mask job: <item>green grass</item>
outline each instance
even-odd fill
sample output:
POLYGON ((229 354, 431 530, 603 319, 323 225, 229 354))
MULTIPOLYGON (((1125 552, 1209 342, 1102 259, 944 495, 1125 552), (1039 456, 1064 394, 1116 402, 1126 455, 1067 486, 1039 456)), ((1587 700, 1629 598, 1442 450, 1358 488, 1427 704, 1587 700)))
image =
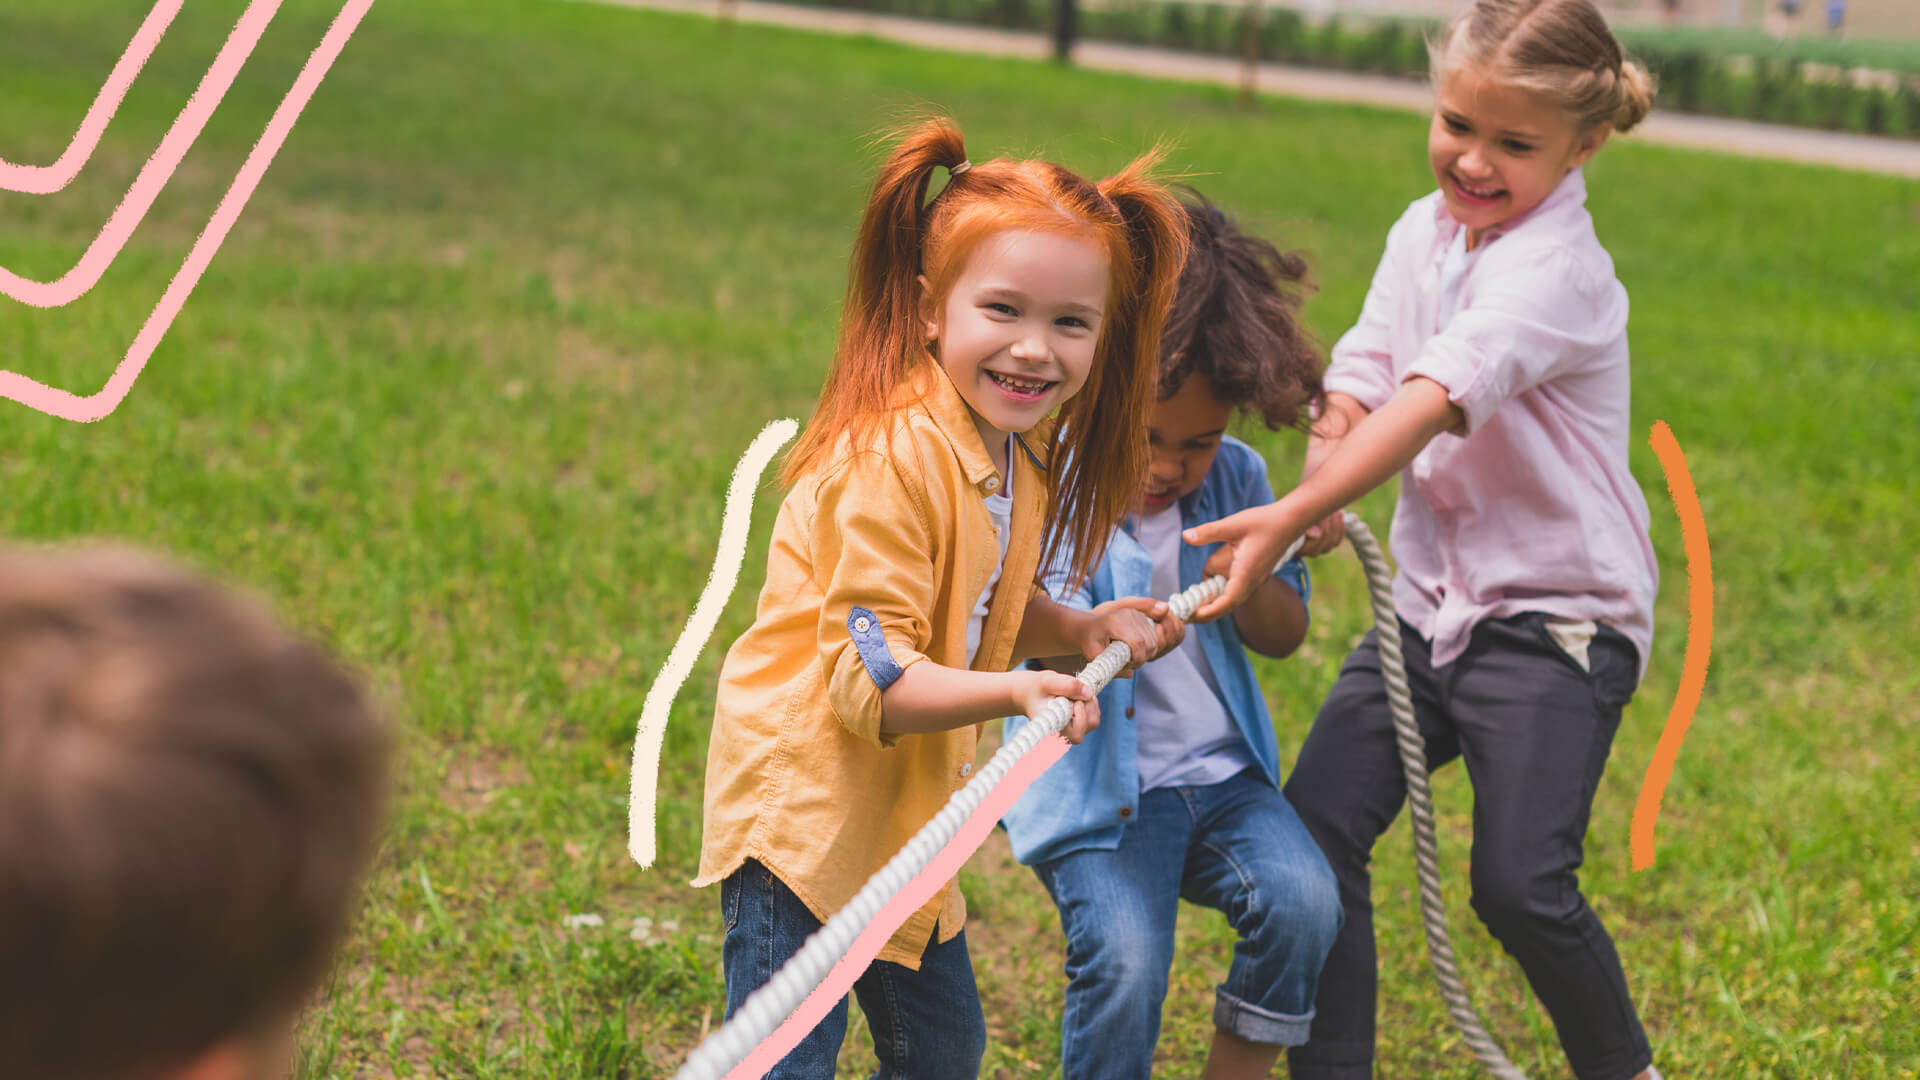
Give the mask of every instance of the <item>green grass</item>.
MULTIPOLYGON (((624 854, 629 753, 642 698, 690 611, 713 554, 726 478, 753 435, 772 419, 809 414, 830 346, 850 238, 876 156, 866 139, 902 109, 936 102, 963 121, 974 157, 1037 152, 1102 175, 1161 135, 1177 140, 1173 163, 1258 230, 1311 252, 1323 287, 1309 314, 1329 342, 1352 320, 1390 222, 1429 185, 1418 117, 1270 99, 1245 113, 1220 91, 586 5, 394 0, 374 7, 125 405, 93 426, 0 406, 0 533, 35 540, 107 533, 166 548, 256 588, 367 671, 403 724, 402 792, 351 943, 304 1027, 302 1076, 586 1077, 666 1075, 722 1003, 716 897, 685 887, 696 861, 705 742, 718 656, 750 617, 776 491, 761 499, 742 584, 673 713, 661 777, 660 862, 642 874, 624 854), (604 913, 605 929, 563 931, 572 912, 604 913), (653 918, 657 945, 628 940, 637 916, 653 918)), ((1660 470, 1643 439, 1632 448, 1664 573, 1652 667, 1597 797, 1582 884, 1615 933, 1664 1070, 1674 1077, 1906 1077, 1920 1057, 1916 805, 1920 520, 1907 470, 1920 458, 1920 184, 1683 152, 1624 140, 1589 168, 1594 214, 1634 299, 1635 427, 1667 420, 1687 453, 1713 541, 1717 632, 1708 689, 1665 798, 1655 868, 1629 872, 1627 822, 1678 680, 1686 614, 1682 546, 1660 470)), ((331 14, 317 0, 291 0, 175 182, 99 288, 64 310, 0 306, 0 355, 8 367, 83 390, 105 381, 331 14)), ((189 4, 80 179, 56 197, 0 196, 0 265, 44 279, 71 266, 158 140, 243 3, 189 4)), ((963 874, 997 1077, 1056 1075, 1062 952, 1051 904, 997 836, 963 874)), ((6 160, 45 163, 57 155, 142 12, 112 0, 13 0, 0 15, 6 160)), ((1381 1076, 1472 1077, 1423 962, 1405 826, 1395 826, 1377 857, 1383 976, 1381 1076)), ((1564 1075, 1550 1027, 1465 906, 1467 785, 1457 768, 1438 778, 1449 895, 1470 979, 1495 1031, 1532 1075, 1564 1075)), ((1366 612, 1358 569, 1343 555, 1317 565, 1316 626, 1300 657, 1260 667, 1289 759, 1366 612)), ((1162 1076, 1196 1077, 1231 939, 1216 914, 1188 909, 1162 1039, 1162 1076)), ((1258 434, 1280 477, 1298 468, 1299 439, 1258 434)), ((1383 532, 1392 500, 1382 492, 1359 508, 1383 532)), ((871 1062, 857 1019, 844 1060, 871 1062)))

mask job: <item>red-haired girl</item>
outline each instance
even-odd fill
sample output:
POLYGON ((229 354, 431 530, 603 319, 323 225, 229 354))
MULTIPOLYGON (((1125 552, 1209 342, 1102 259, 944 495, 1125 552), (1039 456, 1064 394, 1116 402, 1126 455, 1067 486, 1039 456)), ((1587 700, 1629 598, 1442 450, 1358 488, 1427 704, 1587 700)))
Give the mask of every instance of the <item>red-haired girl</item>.
MULTIPOLYGON (((1031 656, 1096 655, 1115 639, 1128 643, 1136 664, 1155 656, 1167 637, 1165 604, 1138 597, 1079 612, 1054 603, 1037 583, 1045 535, 1071 545, 1078 574, 1093 566, 1139 482, 1163 323, 1187 249, 1180 206, 1148 173, 1150 155, 1097 185, 1046 161, 1001 159, 970 165, 957 127, 932 119, 905 133, 881 169, 856 242, 838 346, 816 414, 791 456, 755 623, 730 649, 723 666, 709 753, 699 886, 720 883, 729 1016, 926 823, 970 776, 981 722, 1034 711, 1055 695, 1077 702, 1066 736, 1075 742, 1099 722, 1096 701, 1074 677, 1012 667, 1031 656), (950 179, 929 203, 926 189, 942 168, 950 179)), ((881 1076, 975 1077, 986 1032, 962 931, 965 906, 951 881, 900 928, 854 987, 872 1029, 881 1076)), ((848 1018, 844 999, 768 1076, 831 1077, 848 1018)))

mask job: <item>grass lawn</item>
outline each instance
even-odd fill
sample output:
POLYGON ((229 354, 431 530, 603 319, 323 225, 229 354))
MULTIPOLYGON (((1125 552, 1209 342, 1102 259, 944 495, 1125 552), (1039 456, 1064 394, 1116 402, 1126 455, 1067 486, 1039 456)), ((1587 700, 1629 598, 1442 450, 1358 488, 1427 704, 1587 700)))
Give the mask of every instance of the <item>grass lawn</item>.
MULTIPOLYGON (((689 613, 711 562, 727 477, 754 434, 772 419, 809 414, 830 348, 848 248, 875 157, 867 138, 901 109, 938 103, 961 119, 974 157, 1037 152, 1101 175, 1161 135, 1208 194, 1281 242, 1310 250, 1323 286, 1309 313, 1328 342, 1353 319, 1390 222, 1430 185, 1418 117, 1270 99, 1248 113, 1218 90, 566 2, 385 0, 349 45, 182 315, 117 414, 86 426, 0 405, 0 534, 37 540, 107 533, 166 548, 271 594, 285 614, 362 665, 402 721, 402 793, 355 931, 328 992, 304 1019, 302 1077, 644 1077, 666 1075, 713 1023, 722 998, 715 896, 686 888, 698 849, 701 780, 717 658, 750 618, 777 492, 762 498, 740 589, 674 711, 661 779, 661 860, 644 874, 624 854, 629 753, 643 696, 689 613), (588 911, 607 926, 569 932, 562 920, 588 911)), ((1909 470, 1920 457, 1920 184, 1684 152, 1626 140, 1589 168, 1594 214, 1634 300, 1636 474, 1647 490, 1664 573, 1654 657, 1594 807, 1583 885, 1615 933, 1664 1069, 1671 1077, 1910 1077, 1920 1055, 1919 822, 1920 520, 1909 470), (1685 586, 1679 528, 1644 431, 1666 420, 1687 452, 1713 542, 1717 627, 1708 689, 1665 797, 1654 868, 1629 872, 1628 819, 1676 687, 1684 643, 1685 586)), ((56 384, 90 391, 112 371, 332 12, 317 0, 289 0, 233 93, 101 286, 63 310, 0 304, 0 363, 56 384)), ((54 197, 0 194, 0 266, 47 280, 77 260, 191 90, 244 0, 188 4, 78 181, 54 197)), ((1051 903, 996 836, 963 874, 996 1077, 1056 1075, 1062 951, 1051 903)), ((145 9, 119 0, 11 0, 0 12, 0 157, 25 164, 54 160, 145 9)), ((1405 825, 1395 826, 1377 859, 1383 981, 1380 1076, 1474 1077, 1424 966, 1405 825)), ((1468 785, 1455 768, 1438 779, 1454 930, 1488 1021, 1531 1075, 1565 1075, 1551 1031, 1518 975, 1466 910, 1468 785)), ((1367 613, 1358 567, 1344 554, 1317 563, 1314 632, 1299 657, 1260 667, 1288 759, 1367 613)), ((1217 914, 1187 909, 1161 1043, 1162 1076, 1196 1077, 1231 939, 1217 914)), ((1282 478, 1297 470, 1301 440, 1254 433, 1282 478)), ((1384 533, 1392 500, 1381 492, 1359 508, 1384 533)), ((857 1019, 844 1061, 872 1061, 857 1019)))

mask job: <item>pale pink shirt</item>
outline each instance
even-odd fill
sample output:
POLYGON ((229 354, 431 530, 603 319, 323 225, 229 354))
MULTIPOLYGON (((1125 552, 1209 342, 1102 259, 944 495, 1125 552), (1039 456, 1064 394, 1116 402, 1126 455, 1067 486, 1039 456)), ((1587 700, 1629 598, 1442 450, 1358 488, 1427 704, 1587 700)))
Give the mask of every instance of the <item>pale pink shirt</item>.
POLYGON ((1390 541, 1396 562, 1395 602, 1400 615, 1432 642, 1435 666, 1460 657, 1477 622, 1527 612, 1609 624, 1634 643, 1644 675, 1652 637, 1652 606, 1659 573, 1648 534, 1648 504, 1628 467, 1629 411, 1628 298, 1593 230, 1582 173, 1576 168, 1533 212, 1486 233, 1469 256, 1453 310, 1441 310, 1441 267, 1459 225, 1437 191, 1413 203, 1392 228, 1357 324, 1335 344, 1325 386, 1376 410, 1410 377, 1423 376, 1441 384, 1465 415, 1465 429, 1436 437, 1404 470, 1390 541))

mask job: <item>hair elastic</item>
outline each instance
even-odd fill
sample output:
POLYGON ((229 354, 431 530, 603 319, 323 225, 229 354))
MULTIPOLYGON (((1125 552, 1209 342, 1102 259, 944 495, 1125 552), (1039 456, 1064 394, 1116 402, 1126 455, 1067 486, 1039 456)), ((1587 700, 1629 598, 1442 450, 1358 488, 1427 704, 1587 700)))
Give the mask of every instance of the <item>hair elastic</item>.
POLYGON ((950 177, 957 177, 963 174, 972 167, 970 161, 963 159, 963 161, 956 166, 950 167, 949 171, 950 177))

